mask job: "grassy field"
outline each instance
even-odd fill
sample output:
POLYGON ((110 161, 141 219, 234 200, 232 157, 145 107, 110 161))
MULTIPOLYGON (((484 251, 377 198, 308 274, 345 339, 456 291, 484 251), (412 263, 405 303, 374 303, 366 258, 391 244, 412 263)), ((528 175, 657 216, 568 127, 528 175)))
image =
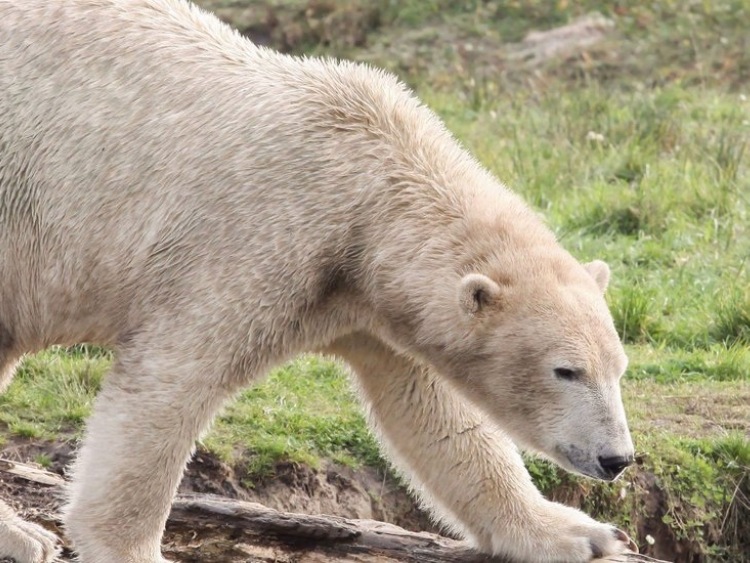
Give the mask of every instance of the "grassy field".
MULTIPOLYGON (((582 260, 605 259, 614 270, 608 300, 632 362, 622 386, 642 469, 654 475, 667 496, 662 522, 707 561, 750 561, 750 219, 750 3, 745 1, 620 3, 603 1, 431 2, 247 2, 216 0, 204 3, 245 30, 253 30, 268 3, 287 27, 297 24, 296 43, 274 31, 267 40, 283 48, 347 56, 377 63, 398 71, 459 138, 490 169, 543 214, 564 245, 582 260), (529 68, 513 65, 506 56, 465 59, 451 46, 472 40, 488 54, 522 39, 527 31, 561 25, 596 8, 615 23, 612 33, 597 46, 529 68), (350 36, 324 33, 325 28, 360 30, 350 36)), ((276 371, 265 383, 247 391, 227 408, 203 443, 229 461, 246 464, 261 479, 280 458, 316 465, 322 457, 353 465, 383 465, 340 365, 319 358, 306 356, 276 371)), ((27 359, 9 391, 0 397, 0 440, 78 436, 110 358, 107 352, 83 346, 72 350, 54 349, 27 359)), ((638 505, 615 503, 622 487, 638 488, 627 478, 622 486, 580 485, 593 492, 587 506, 636 533, 638 505)), ((572 480, 535 460, 529 464, 540 485, 551 493, 572 480)))

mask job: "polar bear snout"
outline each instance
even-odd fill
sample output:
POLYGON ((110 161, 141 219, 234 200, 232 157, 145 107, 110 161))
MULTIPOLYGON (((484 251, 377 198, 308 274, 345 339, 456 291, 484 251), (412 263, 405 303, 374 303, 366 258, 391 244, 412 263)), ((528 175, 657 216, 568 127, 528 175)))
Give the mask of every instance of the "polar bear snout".
POLYGON ((568 418, 571 423, 564 428, 556 449, 558 454, 555 458, 563 467, 592 478, 609 481, 617 479, 634 461, 634 447, 623 408, 618 396, 612 388, 613 400, 607 406, 607 417, 599 418, 602 406, 593 401, 587 405, 585 401, 579 401, 577 416, 568 418), (602 422, 597 425, 581 425, 582 420, 596 420, 598 417, 602 422))
POLYGON ((608 481, 615 481, 634 461, 634 452, 632 445, 628 445, 619 450, 615 450, 608 448, 598 448, 601 453, 592 455, 583 449, 573 445, 569 445, 558 450, 564 455, 564 460, 560 460, 562 466, 581 474, 596 479, 608 481))
POLYGON ((599 464, 604 474, 608 480, 614 480, 622 474, 624 470, 634 462, 634 454, 629 454, 624 456, 611 456, 605 457, 599 456, 598 458, 599 464))

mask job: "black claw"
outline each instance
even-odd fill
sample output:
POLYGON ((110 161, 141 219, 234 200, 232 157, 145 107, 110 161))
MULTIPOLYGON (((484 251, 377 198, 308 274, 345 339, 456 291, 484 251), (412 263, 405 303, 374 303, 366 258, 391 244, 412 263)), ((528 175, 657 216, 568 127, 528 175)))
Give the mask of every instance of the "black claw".
POLYGON ((615 528, 613 532, 616 539, 624 543, 628 544, 628 548, 635 553, 640 553, 637 545, 627 534, 620 530, 615 528))

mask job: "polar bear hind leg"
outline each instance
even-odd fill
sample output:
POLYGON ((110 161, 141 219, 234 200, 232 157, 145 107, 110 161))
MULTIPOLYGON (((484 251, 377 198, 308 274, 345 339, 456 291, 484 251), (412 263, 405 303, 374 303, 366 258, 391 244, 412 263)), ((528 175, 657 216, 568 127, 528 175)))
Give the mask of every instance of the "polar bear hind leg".
MULTIPOLYGON (((0 500, 0 558, 10 558, 19 563, 49 563, 59 551, 59 540, 54 534, 36 524, 25 521, 16 515, 12 508, 0 500)), ((0 392, 4 391, 12 380, 19 356, 14 352, 10 335, 0 323, 0 392)))
POLYGON ((39 525, 25 521, 18 517, 9 505, 0 500, 0 559, 9 558, 19 563, 50 563, 59 551, 59 541, 56 536, 39 525))

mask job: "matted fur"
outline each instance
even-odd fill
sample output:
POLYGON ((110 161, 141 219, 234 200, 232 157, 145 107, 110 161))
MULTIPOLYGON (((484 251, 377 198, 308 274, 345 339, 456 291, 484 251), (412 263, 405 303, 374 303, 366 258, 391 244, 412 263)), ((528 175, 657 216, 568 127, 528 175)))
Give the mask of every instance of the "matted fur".
MULTIPOLYGON (((209 15, 179 0, 0 0, 0 388, 6 385, 20 356, 56 344, 94 342, 115 348, 116 361, 98 397, 73 474, 65 521, 83 563, 160 563, 160 540, 170 504, 195 441, 227 398, 280 363, 304 351, 332 352, 350 363, 374 425, 392 458, 433 513, 485 550, 526 560, 579 562, 625 550, 623 535, 575 510, 545 500, 533 486, 513 443, 539 451, 571 470, 605 478, 599 458, 633 454, 617 383, 627 363, 602 296, 610 271, 600 261, 584 267, 563 250, 535 213, 477 164, 448 134, 439 120, 390 75, 362 65, 285 56, 255 46, 209 15), (574 370, 576 381, 555 376, 558 367, 574 370)), ((0 553, 24 563, 48 562, 54 547, 50 538, 0 505, 0 553)))

